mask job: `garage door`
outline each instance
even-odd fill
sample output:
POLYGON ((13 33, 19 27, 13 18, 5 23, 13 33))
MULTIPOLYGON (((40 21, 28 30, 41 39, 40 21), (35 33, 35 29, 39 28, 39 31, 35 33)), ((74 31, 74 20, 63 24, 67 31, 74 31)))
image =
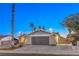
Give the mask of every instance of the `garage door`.
POLYGON ((32 44, 35 45, 49 45, 49 37, 32 37, 32 44))

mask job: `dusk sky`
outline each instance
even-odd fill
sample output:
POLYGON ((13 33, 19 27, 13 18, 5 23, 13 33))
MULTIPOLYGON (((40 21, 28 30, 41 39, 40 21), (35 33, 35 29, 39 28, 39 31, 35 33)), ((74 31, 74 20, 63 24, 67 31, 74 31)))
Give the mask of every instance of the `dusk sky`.
MULTIPOLYGON (((33 22, 34 23, 36 27, 40 25, 47 27, 46 28, 47 31, 49 28, 52 28, 54 32, 58 32, 63 36, 67 35, 68 31, 64 28, 66 27, 61 26, 63 25, 61 24, 65 17, 66 17, 72 14, 79 13, 79 4, 55 4, 51 3, 50 5, 50 3, 48 4, 34 3, 33 4, 27 3, 29 4, 26 3, 24 4, 15 4, 15 17, 14 15, 15 19, 14 17, 15 24, 15 28, 14 31, 15 29, 15 34, 19 32, 19 31, 24 32, 31 32, 31 28, 29 26, 30 22, 33 22)), ((11 33, 11 21, 12 9, 11 11, 12 7, 12 4, 7 4, 3 3, 5 4, 0 4, 0 34, 6 35, 11 33)))

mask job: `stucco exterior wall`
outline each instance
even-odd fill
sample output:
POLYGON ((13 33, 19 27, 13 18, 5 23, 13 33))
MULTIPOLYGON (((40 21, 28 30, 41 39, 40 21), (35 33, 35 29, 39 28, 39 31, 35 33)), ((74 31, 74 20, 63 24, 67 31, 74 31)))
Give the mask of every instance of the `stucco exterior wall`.
POLYGON ((77 41, 77 46, 79 46, 79 41, 77 41))
POLYGON ((53 40, 50 36, 49 39, 49 45, 56 45, 56 41, 53 37, 53 40))
POLYGON ((29 38, 28 36, 28 40, 26 44, 32 44, 31 41, 32 41, 30 36, 29 38))

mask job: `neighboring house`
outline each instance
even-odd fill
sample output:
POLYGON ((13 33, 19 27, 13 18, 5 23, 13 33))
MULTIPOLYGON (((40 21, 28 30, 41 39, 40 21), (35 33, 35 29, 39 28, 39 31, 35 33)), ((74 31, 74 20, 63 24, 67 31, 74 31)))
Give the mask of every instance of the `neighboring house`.
POLYGON ((1 46, 0 44, 0 46, 3 48, 7 47, 7 48, 11 47, 12 41, 12 40, 11 36, 6 36, 8 35, 4 36, 3 37, 0 41, 1 46))
MULTIPOLYGON (((0 34, 0 41, 3 37, 2 34, 1 36, 0 34)), ((0 44, 1 46, 1 42, 0 44)))
POLYGON ((56 40, 51 38, 50 36, 53 34, 45 31, 39 30, 38 30, 33 32, 29 34, 28 35, 28 40, 27 44, 36 45, 56 45, 56 40))
POLYGON ((1 38, 4 36, 0 35, 0 41, 1 39, 1 38))
POLYGON ((16 38, 15 37, 13 41, 12 38, 13 37, 9 35, 5 35, 1 38, 0 43, 0 47, 3 48, 9 48, 14 47, 14 44, 15 46, 18 42, 16 38))

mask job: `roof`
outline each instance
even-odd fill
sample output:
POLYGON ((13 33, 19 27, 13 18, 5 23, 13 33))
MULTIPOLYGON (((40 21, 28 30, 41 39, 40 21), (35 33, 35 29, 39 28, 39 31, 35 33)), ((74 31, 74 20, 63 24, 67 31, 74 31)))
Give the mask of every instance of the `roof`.
MULTIPOLYGON (((5 35, 1 37, 0 41, 5 41, 12 40, 12 39, 11 35, 5 35)), ((15 37, 14 40, 17 40, 15 37)))
POLYGON ((9 35, 0 35, 0 40, 5 37, 9 35))
POLYGON ((2 41, 5 41, 12 40, 12 37, 10 36, 6 36, 8 37, 4 37, 0 40, 2 41))
POLYGON ((35 31, 27 35, 39 34, 51 34, 51 33, 44 31, 40 30, 36 30, 38 31, 35 31))

